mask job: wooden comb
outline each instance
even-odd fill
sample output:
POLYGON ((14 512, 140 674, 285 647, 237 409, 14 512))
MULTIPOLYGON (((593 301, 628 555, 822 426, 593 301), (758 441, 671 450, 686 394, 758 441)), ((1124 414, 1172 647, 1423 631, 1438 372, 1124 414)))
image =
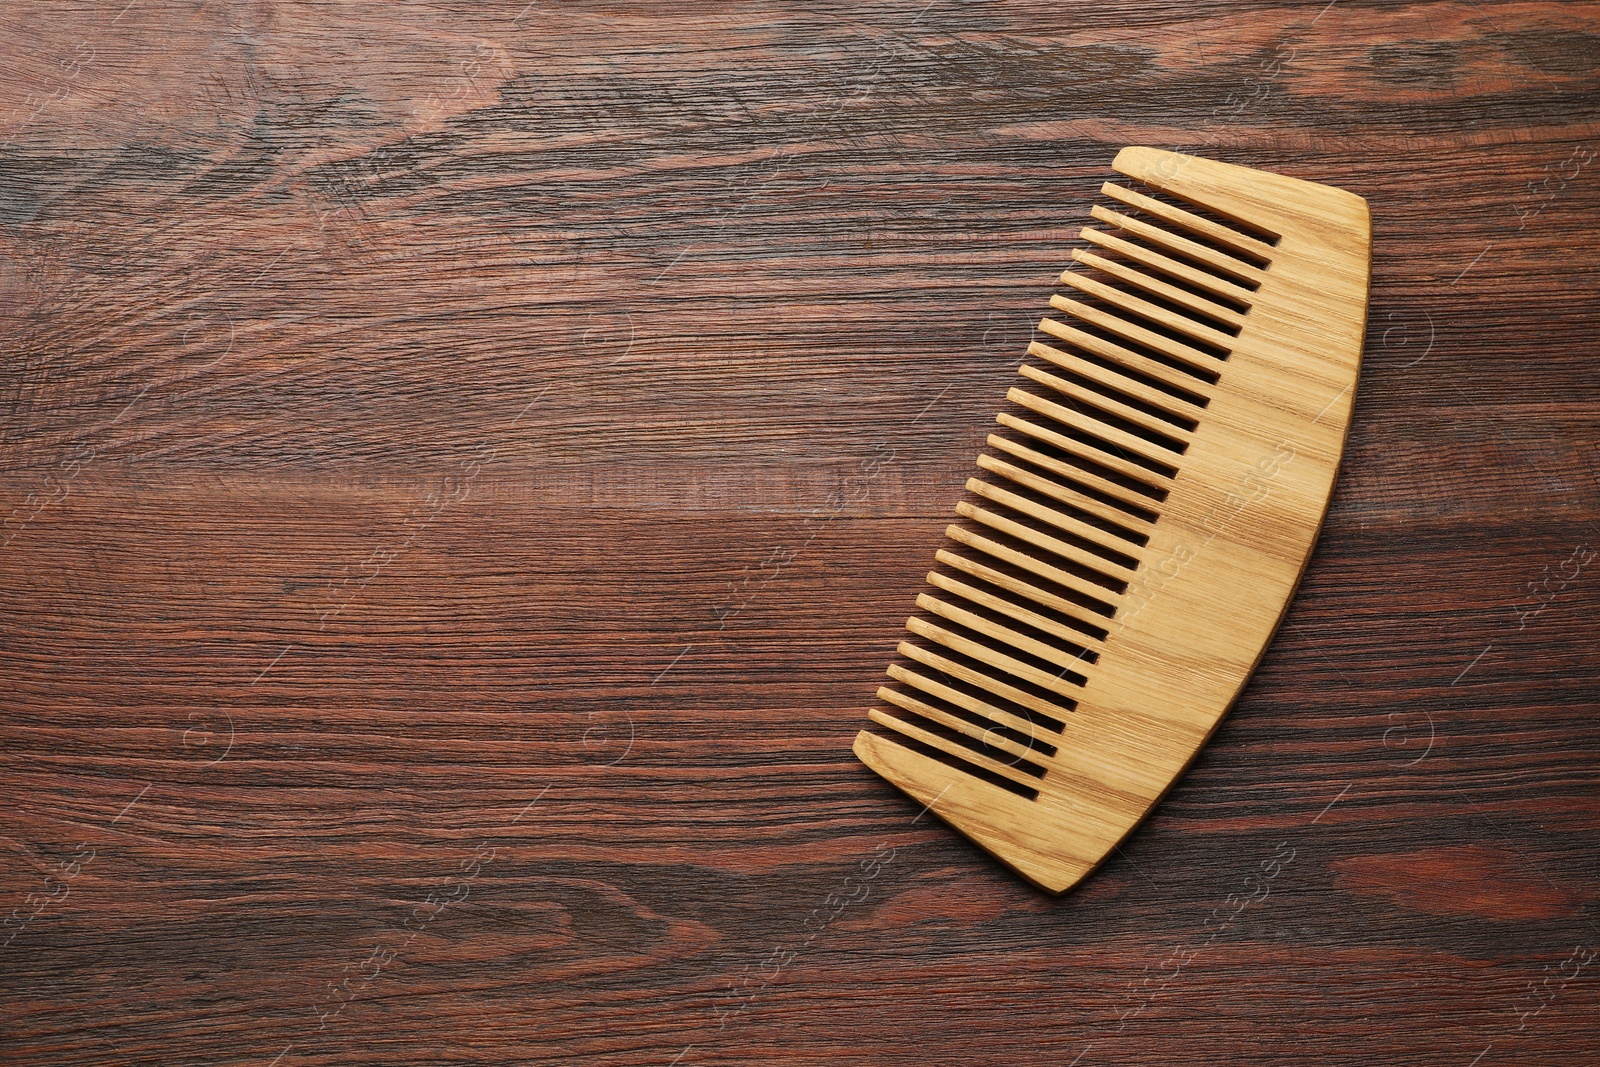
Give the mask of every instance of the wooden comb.
POLYGON ((1364 199, 1339 189, 1177 153, 1131 146, 1119 152, 1112 167, 1149 190, 1104 185, 1116 207, 1091 210, 1108 229, 1088 228, 1062 283, 1075 291, 1050 302, 1062 316, 1039 324, 1050 344, 1034 342, 996 433, 951 527, 885 686, 853 750, 866 764, 1038 887, 1057 893, 1081 881, 1137 825, 1195 757, 1249 678, 1294 593, 1328 505, 1351 413, 1365 325, 1370 264, 1370 216, 1364 199))

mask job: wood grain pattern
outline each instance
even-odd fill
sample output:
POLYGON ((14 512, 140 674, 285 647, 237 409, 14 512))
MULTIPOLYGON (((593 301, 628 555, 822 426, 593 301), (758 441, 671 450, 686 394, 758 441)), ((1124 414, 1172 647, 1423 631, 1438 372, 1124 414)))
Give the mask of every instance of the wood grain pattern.
POLYGON ((0 1060, 25 1064, 646 1063, 1252 1063, 1575 1064, 1600 1041, 1595 624, 1600 598, 1600 382, 1594 372, 1600 19, 1587 6, 1529 2, 882 5, 427 4, 20 1, 0 9, 0 523, 0 1008, 0 1060), (1081 891, 1052 902, 993 866, 852 759, 847 749, 947 514, 1032 329, 1117 145, 1186 149, 1350 189, 1374 207, 1374 292, 1349 447, 1324 533, 1289 616, 1240 702, 1178 790, 1081 891))
POLYGON ((1354 404, 1370 279, 1370 212, 1364 200, 1343 190, 1190 155, 1130 145, 1111 164, 1148 192, 1107 181, 1101 189, 1121 210, 1092 209, 1120 235, 1088 231, 1120 256, 1096 276, 1068 269, 1050 305, 1063 314, 1038 324, 1056 346, 1033 343, 999 424, 956 512, 966 520, 947 530, 950 548, 939 552, 884 688, 853 748, 861 760, 1030 882, 1052 893, 1071 888, 1107 859, 1192 762, 1245 685, 1287 609, 1326 515, 1354 404))

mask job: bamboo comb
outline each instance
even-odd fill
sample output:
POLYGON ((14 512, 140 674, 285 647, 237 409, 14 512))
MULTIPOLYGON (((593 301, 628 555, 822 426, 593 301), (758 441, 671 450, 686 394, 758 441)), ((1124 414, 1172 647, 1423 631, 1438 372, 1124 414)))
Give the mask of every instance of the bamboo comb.
POLYGON ((1022 375, 964 499, 898 653, 854 752, 870 767, 1040 888, 1058 893, 1082 880, 1135 827, 1194 758, 1253 672, 1293 594, 1326 512, 1352 409, 1365 324, 1370 263, 1370 220, 1365 200, 1335 188, 1172 152, 1129 146, 1112 165, 1147 191, 1106 183, 1114 207, 1095 206, 1073 269, 1061 275, 1072 296, 1056 295, 1022 375))

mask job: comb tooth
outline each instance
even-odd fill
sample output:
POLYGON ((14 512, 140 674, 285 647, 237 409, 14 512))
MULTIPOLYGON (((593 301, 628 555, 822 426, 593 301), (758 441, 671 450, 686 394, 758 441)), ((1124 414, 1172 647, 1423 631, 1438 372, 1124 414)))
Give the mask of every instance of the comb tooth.
POLYGON ((1154 527, 1149 521, 1121 513, 1056 482, 1032 473, 1004 460, 981 453, 977 460, 979 467, 1075 509, 1088 513, 1117 528, 1108 532, 1140 549, 1147 543, 1149 533, 1154 527))
MULTIPOLYGON (((1186 431, 1192 429, 1203 413, 1202 406, 1152 387, 1120 371, 1107 369, 1069 353, 1036 341, 1030 343, 1028 350, 1029 355, 1046 361, 1107 389, 1122 393, 1157 409, 1163 420, 1186 431)), ((1096 390, 1096 395, 1112 398, 1096 390)))
POLYGON ((1124 255, 1133 260, 1169 276, 1186 282, 1215 296, 1247 306, 1252 303, 1253 295, 1249 289, 1167 256, 1159 252, 1125 240, 1117 236, 1086 226, 1080 232, 1080 236, 1089 242, 1124 255))
POLYGON ((1062 283, 1099 298, 1120 309, 1158 323, 1178 333, 1226 351, 1231 350, 1233 337, 1221 331, 1093 279, 1081 273, 1068 270, 1059 277, 1062 283))
POLYGON ((1218 376, 1224 365, 1217 355, 1175 340, 1108 313, 1057 294, 1051 297, 1051 306, 1111 333, 1171 357, 1198 371, 1197 377, 1206 372, 1218 376))
POLYGON ((1113 472, 1124 476, 1142 487, 1141 492, 1153 500, 1162 500, 1167 489, 1155 483, 1170 481, 1166 476, 1129 462, 1114 454, 1076 440, 1007 413, 1001 413, 996 420, 1002 425, 1020 432, 1075 456, 1097 464, 1113 472))
POLYGON ((1128 581, 1106 572, 1115 566, 1076 546, 990 511, 962 501, 957 508, 959 516, 968 518, 1036 547, 1051 552, 1065 560, 1082 567, 1092 574, 1086 581, 1100 585, 1099 594, 1103 596, 1122 593, 1128 581), (1097 583, 1093 575, 1104 579, 1103 583, 1097 583))
MULTIPOLYGON (((1054 665, 1060 664, 1065 650, 1027 636, 975 613, 926 593, 918 594, 917 606, 951 622, 980 633, 1014 650, 1020 650, 1054 665)), ((1081 648, 1066 658, 1063 673, 1075 665, 1087 667, 1083 658, 1088 651, 1081 648)))
MULTIPOLYGON (((1044 505, 1004 488, 976 478, 969 478, 966 488, 971 492, 1039 520, 1075 537, 1089 542, 1106 553, 1124 556, 1130 555, 1130 544, 1135 552, 1141 545, 1125 531, 1121 533, 1110 532, 1044 505)), ((1096 567, 1121 580, 1130 580, 1131 569, 1087 548, 1085 563, 1093 563, 1096 567)), ((979 457, 1002 467, 1010 466, 992 457, 979 457)), ((1017 485, 1032 488, 1023 480, 1018 478, 1017 485)), ((1028 474, 1013 467, 1013 471, 1026 478, 1028 474)))
POLYGON ((1039 452, 1022 444, 992 433, 987 439, 987 444, 1067 481, 1068 487, 1078 489, 1081 500, 1073 503, 1109 521, 1129 525, 1141 532, 1149 530, 1152 522, 1143 516, 1150 513, 1149 500, 1142 506, 1127 499, 1128 490, 1123 486, 1039 452), (1109 505, 1082 493, 1081 488, 1090 488, 1112 499, 1109 505))
POLYGON ((1074 248, 1071 253, 1074 260, 1165 299, 1194 313, 1225 324, 1235 329, 1241 329, 1245 321, 1244 316, 1231 308, 1170 284, 1122 263, 1107 259, 1093 253, 1074 248))
POLYGON ((982 643, 974 641, 914 616, 907 620, 906 630, 918 636, 933 641, 970 658, 1069 699, 1081 690, 1081 685, 1065 679, 1071 665, 1064 666, 1060 674, 1054 675, 1009 656, 982 643))
POLYGON ((1043 631, 1076 648, 1078 656, 1090 652, 1101 642, 1070 629, 1032 610, 934 571, 927 578, 930 585, 1006 616, 1016 621, 1043 631))
MULTIPOLYGON (((1047 755, 1006 737, 991 727, 981 726, 922 701, 911 695, 881 686, 876 694, 880 699, 974 739, 981 743, 1001 750, 1043 770, 1046 765, 1040 760, 1047 759, 1047 755)), ((1031 729, 1022 731, 1032 738, 1031 729)))
POLYGON ((979 562, 941 548, 935 555, 939 562, 997 586, 1028 600, 1052 609, 1085 628, 1084 632, 1073 634, 1071 640, 1097 653, 1102 646, 1102 640, 1087 630, 1104 632, 1104 628, 1093 621, 1089 610, 1074 602, 1047 592, 979 562))
POLYGON ((1214 222, 1188 211, 1111 182, 1102 185, 1102 193, 1150 215, 1203 236, 1229 249, 1247 261, 1253 260, 1260 264, 1270 263, 1273 257, 1273 247, 1265 242, 1214 222))
MULTIPOLYGON (((1078 611, 1102 614, 1109 620, 1114 610, 1108 602, 1114 595, 1105 587, 1094 583, 1023 553, 1007 547, 959 526, 952 525, 946 528, 946 535, 951 539, 1001 561, 1021 568, 1080 594, 1104 607, 1104 611, 1081 605, 1078 611)), ((971 506, 958 503, 958 512, 964 507, 971 506)))
POLYGON ((1148 431, 1153 435, 1176 443, 1179 447, 1153 440, 1151 442, 1170 451, 1182 453, 1193 436, 1188 428, 1163 420, 1142 409, 1124 403, 1111 396, 1075 384, 1039 368, 1024 365, 1018 369, 1021 375, 1050 389, 1071 400, 1081 401, 1104 412, 1117 416, 1148 431))
POLYGON ((1045 318, 1038 325, 1040 330, 1058 339, 1072 343, 1082 349, 1193 395, 1211 383, 1190 373, 1180 371, 1146 356, 1053 319, 1045 318))
MULTIPOLYGON (((1119 548, 1103 543, 1111 539, 1111 535, 1062 513, 1035 503, 1029 499, 974 478, 968 481, 967 488, 976 494, 1067 533, 1091 542, 1096 546, 1118 554, 1123 554, 1119 548)), ((1070 560, 1125 585, 1133 579, 1133 569, 1114 562, 1099 553, 1071 542, 1059 542, 1064 550, 1058 553, 1070 560)))
POLYGON ((1253 266, 1184 237, 1096 204, 1091 208, 1091 217, 1118 227, 1128 233, 1202 264, 1232 280, 1244 283, 1247 288, 1258 288, 1265 276, 1264 272, 1253 266))
POLYGON ((1122 454, 1141 458, 1162 469, 1163 474, 1173 470, 1163 459, 1152 453, 1166 452, 1169 459, 1178 458, 1170 450, 1102 422, 1094 417, 1019 389, 1014 388, 1008 392, 1008 399, 1019 405, 1046 416, 1063 425, 1094 436, 1113 446, 1122 454))
POLYGON ((1040 740, 1038 733, 1057 736, 1044 738, 1043 743, 1054 746, 1058 741, 1063 724, 1060 720, 1034 712, 1043 722, 1032 720, 973 697, 964 692, 912 671, 897 663, 892 663, 886 673, 895 682, 920 690, 936 698, 1027 735, 1034 740, 1040 740))
POLYGON ((1035 696, 1003 681, 902 640, 897 651, 907 658, 1057 721, 1064 721, 1074 703, 1068 698, 1066 708, 1035 696))
POLYGON ((981 753, 953 743, 922 728, 894 717, 877 708, 869 709, 869 718, 879 724, 938 750, 958 760, 967 762, 1035 790, 1041 778, 1028 775, 981 753))
POLYGON ((1135 511, 1136 506, 1122 499, 1121 493, 1112 493, 1115 503, 1109 504, 1083 491, 1089 477, 1069 466, 1017 443, 991 434, 987 443, 1013 457, 1027 462, 1055 475, 1055 479, 1042 477, 999 457, 980 455, 978 465, 1085 512, 1131 535, 1130 540, 1142 547, 1153 529, 1153 522, 1135 511))

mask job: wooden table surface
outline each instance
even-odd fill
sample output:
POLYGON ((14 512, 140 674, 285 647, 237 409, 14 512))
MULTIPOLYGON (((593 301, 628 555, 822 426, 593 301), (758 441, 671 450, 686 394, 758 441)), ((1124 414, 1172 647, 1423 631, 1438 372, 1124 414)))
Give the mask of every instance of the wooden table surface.
POLYGON ((1600 381, 1594 341, 1600 244, 1600 8, 1573 3, 1466 2, 721 4, 9 0, 0 14, 0 515, 0 1063, 21 1065, 646 1064, 1587 1064, 1600 1054, 1600 479, 1600 381), (1032 890, 863 768, 849 750, 967 473, 1117 147, 1142 142, 1336 184, 1370 199, 1376 230, 1370 329, 1346 463, 1312 568, 1253 682, 1182 784, 1083 888, 1056 899, 1032 890))

